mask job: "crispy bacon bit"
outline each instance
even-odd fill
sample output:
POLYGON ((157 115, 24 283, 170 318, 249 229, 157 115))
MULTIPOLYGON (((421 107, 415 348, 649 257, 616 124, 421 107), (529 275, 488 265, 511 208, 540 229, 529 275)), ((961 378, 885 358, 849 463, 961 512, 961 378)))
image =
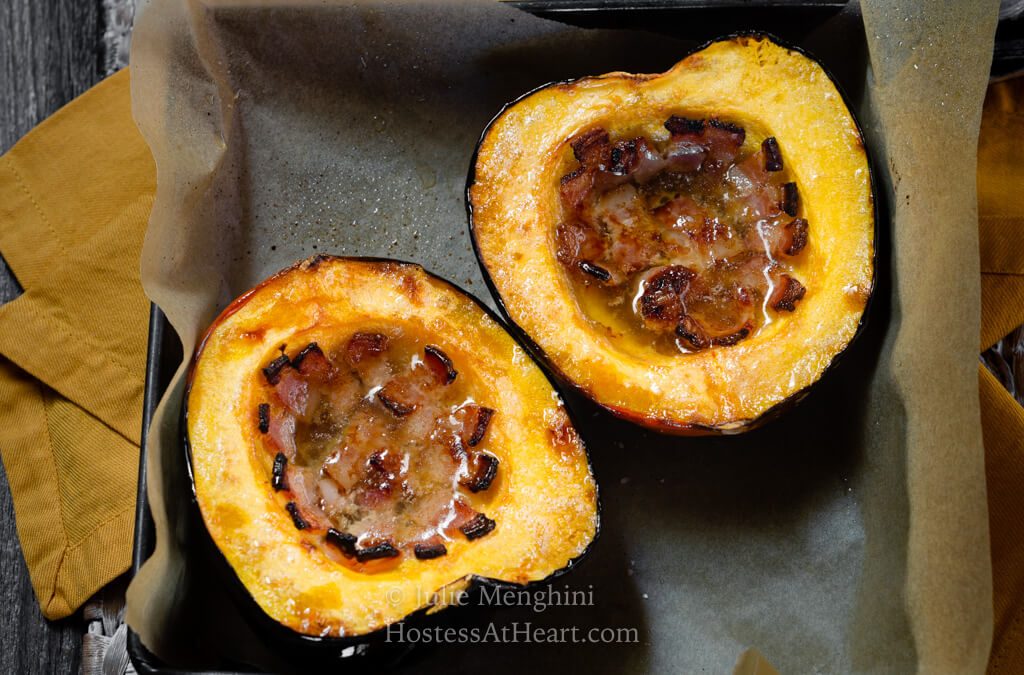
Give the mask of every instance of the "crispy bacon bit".
POLYGON ((299 530, 303 530, 309 527, 308 523, 304 519, 299 508, 295 502, 288 502, 286 505, 286 509, 291 516, 295 527, 299 530))
POLYGON ((733 333, 722 336, 709 337, 707 333, 701 325, 691 317, 685 316, 676 329, 676 336, 685 342, 685 346, 692 351, 698 351, 715 346, 732 346, 748 336, 751 330, 750 326, 745 326, 733 333))
POLYGON ((268 403, 261 403, 258 407, 258 428, 261 433, 265 434, 269 431, 270 423, 270 407, 268 403))
POLYGON ((596 278, 601 281, 608 281, 611 277, 610 272, 604 268, 584 260, 579 262, 578 266, 580 270, 589 275, 596 278))
POLYGON ((358 562, 366 562, 379 559, 396 557, 400 555, 399 551, 390 541, 385 541, 369 547, 363 548, 357 548, 355 554, 358 562))
POLYGON ((489 488, 497 474, 499 462, 498 458, 488 453, 479 452, 475 453, 475 467, 471 476, 464 478, 460 483, 474 493, 484 491, 489 488))
POLYGON ((748 336, 752 329, 748 326, 745 326, 734 333, 728 335, 712 338, 712 344, 716 346, 732 346, 748 336))
POLYGON ((783 196, 781 206, 782 210, 787 214, 791 216, 796 216, 799 208, 799 196, 797 186, 795 182, 789 182, 783 185, 783 196))
POLYGON ((582 209, 593 188, 594 182, 594 172, 581 167, 575 171, 562 177, 560 184, 560 191, 562 202, 577 211, 582 209))
POLYGON ((275 456, 272 468, 272 486, 275 491, 280 491, 288 488, 285 478, 285 473, 287 466, 287 458, 284 454, 279 452, 275 456))
POLYGON ((289 365, 290 361, 287 355, 282 354, 267 365, 262 370, 268 383, 275 386, 278 383, 282 369, 289 365))
POLYGON ((356 545, 358 540, 356 536, 333 528, 329 528, 325 537, 325 541, 339 550, 345 557, 352 558, 357 555, 356 545))
POLYGON ((278 375, 275 387, 275 393, 280 401, 295 415, 302 416, 306 414, 307 406, 309 399, 309 386, 306 380, 296 370, 289 368, 278 375))
POLYGON ((783 250, 786 255, 791 256, 795 256, 799 254, 807 244, 808 238, 808 225, 807 221, 801 218, 797 218, 784 225, 784 231, 788 239, 783 250))
POLYGON ((357 332, 350 339, 346 347, 346 357, 350 364, 355 365, 369 358, 382 354, 387 348, 389 340, 387 336, 382 334, 357 332))
POLYGON ((610 139, 606 130, 599 128, 595 128, 576 138, 571 145, 576 159, 586 168, 597 167, 609 164, 610 156, 610 139))
POLYGON ((605 250, 604 243, 599 234, 591 226, 581 223, 561 223, 556 230, 557 247, 556 254, 561 262, 568 266, 575 265, 582 260, 593 260, 603 256, 605 250))
POLYGON ((454 366, 452 361, 445 352, 438 347, 433 345, 428 345, 424 348, 425 362, 443 384, 448 385, 455 381, 458 373, 454 366))
POLYGON ((646 148, 646 141, 642 138, 629 139, 615 143, 611 150, 610 157, 610 165, 608 169, 612 174, 623 176, 628 175, 633 172, 639 163, 641 156, 641 151, 646 148))
POLYGON ((745 138, 745 130, 741 127, 732 123, 722 121, 716 118, 711 118, 708 123, 711 127, 728 133, 738 138, 741 144, 745 138))
POLYGON ((711 346, 711 341, 706 334, 701 326, 691 316, 683 316, 675 330, 677 337, 685 342, 686 347, 694 351, 700 351, 711 346))
POLYGON ((482 537, 490 533, 496 527, 496 522, 482 513, 479 513, 468 522, 459 528, 466 538, 471 541, 482 537))
POLYGON ((473 430, 467 442, 470 447, 475 447, 482 441, 489 427, 490 422, 496 411, 490 408, 481 406, 476 406, 476 418, 472 428, 473 430))
POLYGON ((308 377, 321 381, 328 379, 331 373, 331 364, 329 360, 316 342, 312 342, 300 351, 292 360, 292 366, 304 376, 308 377))
POLYGON ((783 161, 780 148, 775 137, 766 137, 762 143, 761 147, 764 158, 764 167, 766 171, 773 172, 781 171, 783 168, 783 161))
POLYGON ((778 311, 794 311, 797 303, 803 298, 806 292, 805 288, 800 282, 786 274, 781 274, 778 284, 771 296, 770 303, 771 307, 778 311))
POLYGON ((415 545, 414 552, 416 559, 425 560, 433 559, 447 555, 447 547, 442 543, 422 543, 415 545))
POLYGON ((698 135, 704 132, 705 124, 705 120, 701 119, 691 119, 680 116, 673 115, 664 123, 664 127, 673 135, 678 135, 693 134, 698 135))
POLYGON ((676 265, 663 268, 646 279, 639 301, 639 310, 644 321, 651 324, 673 326, 678 324, 685 313, 683 297, 696 273, 684 267, 676 265))
POLYGON ((392 391, 398 387, 391 386, 394 384, 390 382, 377 392, 376 396, 383 406, 388 409, 391 413, 397 417, 403 417, 412 413, 418 407, 413 403, 405 403, 400 400, 397 393, 392 391))

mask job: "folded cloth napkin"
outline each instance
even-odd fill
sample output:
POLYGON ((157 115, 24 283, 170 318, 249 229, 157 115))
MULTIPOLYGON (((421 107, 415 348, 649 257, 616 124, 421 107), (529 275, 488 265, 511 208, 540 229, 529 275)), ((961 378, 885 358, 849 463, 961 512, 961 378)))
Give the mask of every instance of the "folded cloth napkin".
MULTIPOLYGON (((985 101, 978 153, 978 199, 982 302, 981 349, 985 350, 1024 321, 1024 75, 990 85, 985 101)), ((989 673, 1024 673, 1024 409, 985 367, 980 367, 980 396, 988 491, 994 598, 994 635, 989 673)))
POLYGON ((0 451, 13 497, 18 534, 37 598, 46 617, 54 619, 69 615, 102 586, 126 570, 130 564, 149 307, 139 277, 140 250, 155 187, 155 168, 150 154, 131 118, 128 71, 112 76, 47 119, 0 159, 0 250, 25 292, 0 308, 0 451))
MULTIPOLYGON (((0 308, 0 450, 14 498, 18 530, 36 593, 45 615, 54 619, 68 614, 129 565, 146 342, 147 304, 139 282, 138 258, 155 186, 153 161, 131 118, 126 70, 106 80, 48 119, 0 159, 0 250, 25 289, 23 296, 0 308)), ((987 98, 979 147, 978 180, 982 281, 982 351, 1024 321, 1024 95, 1024 77, 991 85, 987 98)), ((1024 422, 1024 410, 986 369, 980 368, 980 391, 987 464, 995 602, 995 631, 990 672, 1024 672, 1024 422)))

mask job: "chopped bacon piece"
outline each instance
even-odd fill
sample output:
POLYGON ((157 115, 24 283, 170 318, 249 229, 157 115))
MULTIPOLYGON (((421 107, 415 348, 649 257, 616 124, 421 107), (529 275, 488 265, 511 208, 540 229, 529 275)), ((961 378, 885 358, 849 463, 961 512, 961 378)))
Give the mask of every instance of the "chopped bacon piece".
POLYGON ((774 309, 778 311, 795 311, 796 305, 804 296, 806 292, 806 288, 798 281, 789 275, 781 274, 778 283, 769 300, 769 305, 774 309))
POLYGON ((358 538, 350 533, 342 532, 333 528, 329 528, 325 537, 325 541, 336 548, 344 555, 349 558, 355 557, 357 553, 356 546, 358 538))
POLYGON ((783 185, 783 195, 781 207, 784 212, 791 216, 796 216, 799 208, 799 193, 795 182, 790 182, 783 185))
POLYGON ((395 482, 399 480, 403 472, 401 459, 398 454, 384 450, 378 450, 370 455, 367 461, 367 478, 372 485, 390 491, 394 486, 395 482))
POLYGON ((290 365, 290 359, 285 355, 283 354, 270 362, 262 371, 268 383, 272 385, 276 385, 278 381, 280 372, 287 366, 290 365))
POLYGON ((761 145, 765 171, 776 172, 783 170, 783 161, 780 148, 775 137, 766 137, 761 145))
POLYGON ((619 141, 612 146, 608 171, 616 176, 630 176, 641 183, 645 182, 662 170, 667 166, 666 160, 661 154, 651 147, 645 138, 639 137, 631 139, 619 141))
POLYGON ((610 272, 604 268, 584 260, 578 263, 579 269, 586 274, 599 280, 600 281, 608 281, 611 277, 610 272))
POLYGON ((594 172, 581 167, 575 171, 562 177, 560 184, 560 191, 562 202, 574 211, 581 211, 585 206, 594 188, 594 172))
POLYGON ((666 149, 664 159, 664 168, 670 170, 684 173, 693 172, 701 169, 708 155, 708 148, 704 145, 686 140, 671 140, 666 149))
POLYGON ((808 225, 807 221, 801 218, 797 218, 784 225, 782 230, 785 235, 780 243, 781 251, 788 256, 795 256, 799 254, 807 244, 808 238, 808 225))
POLYGON ((703 139, 703 143, 708 153, 708 158, 703 167, 713 173, 721 171, 738 156, 745 138, 745 131, 738 126, 712 119, 706 128, 703 139))
POLYGON ((499 462, 498 458, 488 453, 480 452, 474 453, 472 464, 473 467, 471 475, 463 479, 460 483, 474 493, 484 491, 489 488, 497 474, 499 462))
POLYGON ((482 513, 478 513, 474 518, 459 528, 468 540, 474 540, 482 537, 490 533, 496 527, 496 522, 482 513))
POLYGON ((425 560, 433 559, 447 555, 447 549, 445 545, 439 541, 428 543, 419 543, 414 546, 414 552, 416 559, 425 560))
POLYGON ((274 389, 276 396, 287 409, 297 416, 305 416, 309 399, 309 384, 295 369, 289 368, 278 375, 278 381, 274 389))
POLYGON ((681 321, 685 313, 684 296, 696 274, 691 270, 681 266, 669 266, 657 270, 642 282, 642 289, 639 299, 639 310, 645 324, 672 328, 681 321))
POLYGON ((268 403, 260 403, 258 407, 258 428, 261 433, 265 434, 269 432, 270 418, 270 407, 268 403))
POLYGON ((319 382, 323 382, 329 379, 333 370, 329 360, 316 342, 312 342, 300 351, 292 360, 292 366, 296 369, 305 377, 319 382))
POLYGON ((295 527, 299 530, 307 529, 309 525, 303 518, 300 510, 295 502, 288 502, 286 505, 286 509, 291 516, 295 527))
POLYGON ((711 346, 711 341, 704 331, 702 326, 690 316, 683 316, 677 325, 675 331, 677 337, 685 341, 686 347, 694 351, 699 351, 707 348, 711 346))
POLYGON ((556 230, 557 247, 556 254, 559 260, 566 265, 576 265, 583 260, 595 261, 600 259, 604 255, 605 247, 603 240, 596 230, 592 226, 579 222, 561 223, 556 230))
POLYGON ((387 336, 382 334, 357 332, 350 339, 346 347, 346 358, 350 364, 356 365, 367 359, 383 354, 387 347, 389 341, 387 336))
POLYGON ((692 119, 673 115, 664 123, 664 127, 674 136, 682 136, 689 135, 698 136, 702 134, 705 128, 705 120, 701 119, 692 119))
POLYGON ((571 144, 575 158, 586 168, 600 168, 611 164, 611 146, 608 132, 601 128, 595 128, 577 137, 571 144))
POLYGON ((357 548, 355 553, 357 561, 364 562, 387 558, 394 558, 400 556, 400 551, 389 541, 383 541, 364 548, 357 548))
POLYGON ((473 403, 467 403, 459 408, 454 415, 460 420, 462 427, 460 435, 463 446, 472 448, 478 445, 483 439, 489 427, 490 422, 495 413, 493 409, 473 403))
POLYGON ((296 428, 296 419, 290 414, 281 410, 281 412, 271 412, 268 431, 268 436, 272 445, 290 459, 294 459, 296 452, 295 436, 296 428))
POLYGON ((676 328, 675 333, 678 338, 684 341, 686 348, 694 351, 698 351, 715 346, 732 346, 748 336, 752 329, 750 325, 744 325, 734 332, 722 335, 710 336, 707 331, 697 320, 690 316, 685 316, 676 328))
POLYGON ((452 361, 445 352, 438 347, 433 345, 427 345, 424 349, 424 360, 427 365, 433 372, 440 382, 446 385, 451 384, 456 378, 458 373, 454 366, 452 361))
MULTIPOLYGON (((288 463, 285 468, 285 479, 286 489, 291 493, 292 499, 291 503, 295 505, 295 511, 309 529, 325 529, 330 526, 330 522, 320 506, 320 494, 313 470, 301 467, 293 463, 288 463)), ((289 512, 293 511, 289 507, 289 512)))
POLYGON ((381 404, 397 417, 404 417, 410 414, 415 410, 417 406, 415 402, 408 401, 408 402, 402 400, 401 386, 392 381, 379 390, 376 395, 381 404))
POLYGON ((284 454, 279 452, 275 456, 272 468, 272 486, 275 491, 280 491, 288 488, 285 478, 285 473, 287 465, 287 458, 284 454))

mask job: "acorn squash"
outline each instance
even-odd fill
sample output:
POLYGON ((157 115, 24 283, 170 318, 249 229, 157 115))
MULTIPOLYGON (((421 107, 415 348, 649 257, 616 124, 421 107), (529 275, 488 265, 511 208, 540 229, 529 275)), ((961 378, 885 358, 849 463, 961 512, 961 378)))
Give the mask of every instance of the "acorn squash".
POLYGON ((657 430, 682 434, 735 433, 752 428, 802 396, 857 335, 873 285, 875 220, 870 171, 860 130, 831 79, 814 59, 762 36, 744 35, 712 42, 660 75, 616 73, 543 86, 507 106, 493 119, 481 137, 466 186, 470 231, 479 261, 504 313, 551 369, 591 399, 617 415, 657 430))
POLYGON ((353 640, 404 619, 455 604, 476 580, 525 585, 568 570, 582 556, 598 531, 597 490, 582 442, 543 372, 484 307, 462 291, 411 263, 321 256, 287 268, 237 299, 211 325, 194 357, 186 396, 185 429, 194 493, 205 528, 241 584, 265 615, 298 638, 353 640))

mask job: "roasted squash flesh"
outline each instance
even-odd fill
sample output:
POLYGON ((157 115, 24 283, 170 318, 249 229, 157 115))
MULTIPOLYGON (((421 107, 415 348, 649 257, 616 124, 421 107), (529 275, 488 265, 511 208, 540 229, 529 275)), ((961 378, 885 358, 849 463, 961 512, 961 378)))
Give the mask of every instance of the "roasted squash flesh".
POLYGON ((545 376, 498 323, 471 298, 414 265, 384 261, 319 257, 284 271, 237 300, 212 324, 194 360, 187 399, 187 434, 196 497, 206 529, 233 571, 264 612, 282 625, 304 635, 343 637, 369 634, 428 606, 436 592, 480 577, 524 585, 563 570, 585 551, 597 529, 596 489, 583 446, 545 376))
POLYGON ((835 85, 816 61, 761 36, 742 36, 714 42, 660 75, 610 74, 546 86, 509 105, 493 120, 480 141, 467 189, 472 233, 480 261, 509 318, 533 342, 553 370, 592 399, 621 416, 660 430, 681 433, 737 432, 750 428, 816 382, 858 332, 874 279, 874 210, 869 169, 861 134, 835 85))

